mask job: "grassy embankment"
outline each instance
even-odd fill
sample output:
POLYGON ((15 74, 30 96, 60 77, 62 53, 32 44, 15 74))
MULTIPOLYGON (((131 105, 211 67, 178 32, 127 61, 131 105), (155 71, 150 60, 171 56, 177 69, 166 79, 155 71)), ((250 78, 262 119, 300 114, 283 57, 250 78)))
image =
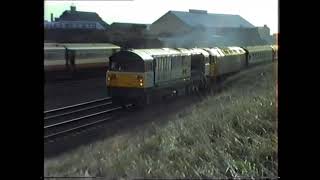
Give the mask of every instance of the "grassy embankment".
POLYGON ((122 177, 126 179, 137 177, 212 177, 220 178, 225 177, 245 177, 277 176, 277 127, 275 81, 276 83, 276 64, 266 64, 240 73, 226 80, 223 92, 215 96, 209 96, 201 102, 190 107, 189 113, 177 112, 167 124, 160 126, 154 125, 150 127, 154 129, 153 133, 146 135, 141 134, 127 138, 118 139, 112 145, 108 140, 95 143, 89 147, 82 147, 53 160, 48 160, 45 164, 45 175, 52 176, 87 176, 122 177))

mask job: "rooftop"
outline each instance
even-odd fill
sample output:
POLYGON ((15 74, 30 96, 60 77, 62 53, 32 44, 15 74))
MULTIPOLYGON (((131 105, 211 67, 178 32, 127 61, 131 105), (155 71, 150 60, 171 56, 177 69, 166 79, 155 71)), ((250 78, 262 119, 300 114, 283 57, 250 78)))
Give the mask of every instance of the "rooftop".
POLYGON ((76 11, 76 8, 72 6, 71 5, 71 10, 67 10, 63 12, 61 16, 58 19, 57 17, 57 21, 94 21, 99 22, 102 26, 106 27, 109 25, 105 22, 104 22, 98 14, 94 12, 88 12, 80 11, 76 11))
POLYGON ((201 10, 189 10, 189 12, 177 11, 169 11, 169 13, 171 13, 178 17, 181 20, 188 25, 192 27, 197 27, 201 26, 207 28, 228 27, 238 27, 253 28, 254 26, 239 15, 223 14, 219 14, 207 13, 207 11, 201 10))

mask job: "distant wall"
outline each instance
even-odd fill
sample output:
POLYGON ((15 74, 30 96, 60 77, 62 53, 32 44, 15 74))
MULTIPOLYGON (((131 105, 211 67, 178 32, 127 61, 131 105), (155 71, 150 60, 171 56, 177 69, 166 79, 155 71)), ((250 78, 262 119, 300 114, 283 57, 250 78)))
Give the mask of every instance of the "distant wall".
POLYGON ((121 47, 126 48, 157 48, 162 47, 162 43, 155 37, 151 37, 143 35, 134 34, 126 33, 117 33, 109 31, 89 30, 84 30, 76 29, 72 30, 54 29, 50 29, 48 30, 44 30, 44 42, 69 43, 112 43, 121 47))

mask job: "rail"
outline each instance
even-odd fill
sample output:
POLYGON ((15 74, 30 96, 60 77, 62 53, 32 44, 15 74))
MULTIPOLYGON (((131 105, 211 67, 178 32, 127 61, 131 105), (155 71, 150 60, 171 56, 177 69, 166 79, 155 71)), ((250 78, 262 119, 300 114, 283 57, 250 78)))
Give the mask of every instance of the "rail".
MULTIPOLYGON (((88 128, 92 126, 97 125, 110 120, 114 118, 113 113, 124 108, 121 106, 117 106, 112 104, 112 99, 109 97, 104 98, 82 103, 55 109, 44 112, 44 140, 46 141, 51 140, 55 138, 60 136, 64 136, 70 133, 80 131, 88 128)), ((129 107, 133 105, 129 104, 125 106, 129 107)))

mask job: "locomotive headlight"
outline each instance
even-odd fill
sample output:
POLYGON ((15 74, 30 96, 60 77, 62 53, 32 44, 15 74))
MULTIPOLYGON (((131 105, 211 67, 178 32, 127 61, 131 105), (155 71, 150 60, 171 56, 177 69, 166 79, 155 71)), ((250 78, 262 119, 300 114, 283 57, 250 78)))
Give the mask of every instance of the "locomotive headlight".
POLYGON ((137 79, 139 82, 140 86, 143 86, 143 76, 139 75, 138 74, 137 79))

